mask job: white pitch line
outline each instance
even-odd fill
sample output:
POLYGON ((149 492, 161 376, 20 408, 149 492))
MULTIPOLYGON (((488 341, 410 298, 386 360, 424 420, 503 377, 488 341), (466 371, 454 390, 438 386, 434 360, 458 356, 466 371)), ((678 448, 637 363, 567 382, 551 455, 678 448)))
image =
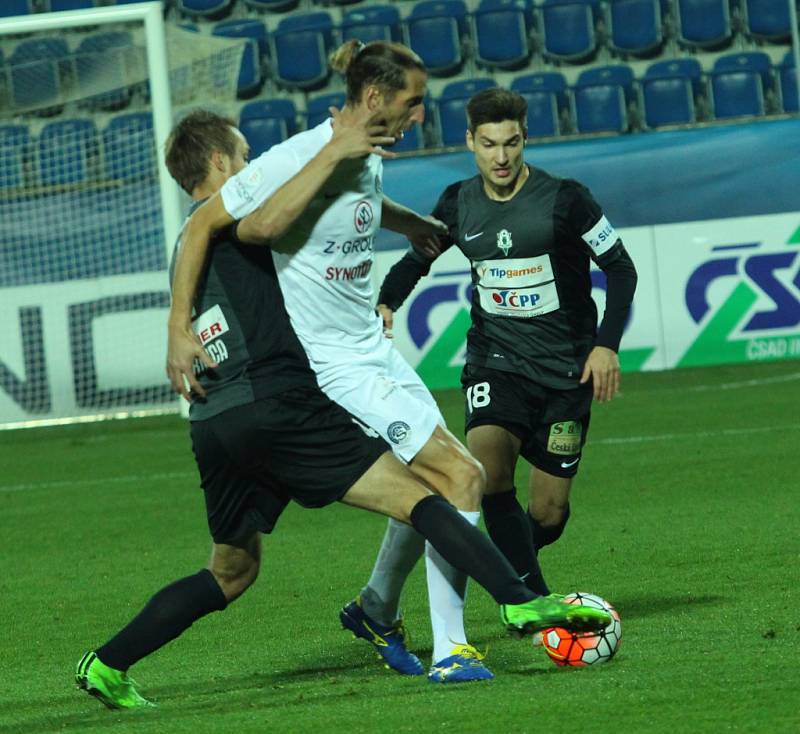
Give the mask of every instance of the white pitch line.
POLYGON ((46 482, 36 482, 11 485, 0 485, 0 492, 14 492, 35 489, 47 489, 77 486, 88 486, 147 482, 155 480, 164 480, 183 479, 193 476, 197 476, 195 472, 171 472, 167 473, 161 473, 126 475, 106 478, 65 480, 46 482))
POLYGON ((698 438, 747 435, 759 433, 778 431, 796 430, 800 429, 800 423, 750 428, 730 429, 724 429, 717 431, 702 431, 683 433, 674 433, 645 436, 635 436, 599 439, 594 441, 590 440, 587 442, 591 445, 605 444, 618 444, 652 442, 698 438))
POLYGON ((760 379, 755 379, 726 383, 702 384, 689 387, 675 387, 655 388, 645 391, 646 393, 679 392, 683 393, 709 391, 724 390, 730 390, 795 381, 800 379, 800 372, 795 372, 784 375, 760 379))

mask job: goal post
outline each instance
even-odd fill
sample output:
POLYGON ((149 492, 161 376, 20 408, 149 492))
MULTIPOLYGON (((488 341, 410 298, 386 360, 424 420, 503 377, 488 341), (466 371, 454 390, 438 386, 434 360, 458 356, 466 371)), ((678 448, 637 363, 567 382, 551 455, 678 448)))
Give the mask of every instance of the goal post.
POLYGON ((141 3, 0 19, 0 143, 0 412, 0 429, 179 411, 179 404, 165 377, 166 319, 169 303, 167 267, 187 208, 187 199, 167 172, 163 150, 174 120, 184 108, 210 107, 234 116, 237 82, 245 41, 191 32, 165 20, 162 2, 141 3))

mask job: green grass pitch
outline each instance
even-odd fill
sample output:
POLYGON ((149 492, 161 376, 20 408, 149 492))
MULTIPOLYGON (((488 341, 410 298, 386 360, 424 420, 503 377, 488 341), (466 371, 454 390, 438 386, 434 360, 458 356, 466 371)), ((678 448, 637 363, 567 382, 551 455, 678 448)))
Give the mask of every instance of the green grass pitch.
MULTIPOLYGON (((622 396, 609 405, 595 405, 589 441, 573 492, 573 516, 561 541, 541 553, 552 588, 596 592, 618 606, 624 635, 619 655, 610 663, 583 670, 559 669, 528 643, 504 637, 494 603, 475 583, 470 586, 466 624, 473 643, 486 650, 496 681, 460 686, 433 686, 424 678, 403 678, 380 667, 364 642, 354 641, 338 627, 338 611, 367 578, 383 532, 384 519, 341 506, 311 512, 290 506, 274 535, 265 539, 262 575, 254 587, 226 611, 200 621, 180 639, 133 668, 142 692, 160 703, 155 711, 112 713, 73 687, 73 668, 82 652, 107 640, 161 585, 204 566, 210 545, 185 423, 175 416, 0 433, 0 524, 2 528, 0 732, 178 733, 321 732, 794 732, 799 731, 800 649, 800 500, 800 362, 624 375, 622 396)), ((427 662, 431 645, 422 563, 410 578, 403 604, 413 646, 427 662)), ((438 395, 450 427, 461 433, 461 394, 451 391, 438 395)), ((524 500, 528 469, 519 467, 517 482, 524 500)))

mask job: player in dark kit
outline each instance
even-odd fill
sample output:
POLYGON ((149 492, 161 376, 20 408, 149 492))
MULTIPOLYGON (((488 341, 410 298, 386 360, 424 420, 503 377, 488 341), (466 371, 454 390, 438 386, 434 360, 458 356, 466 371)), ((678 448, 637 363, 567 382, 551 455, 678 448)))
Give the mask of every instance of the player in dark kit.
MULTIPOLYGON (((637 282, 636 270, 622 243, 589 191, 576 181, 558 178, 523 162, 527 106, 523 97, 497 87, 476 94, 468 104, 467 146, 474 152, 480 175, 447 187, 432 213, 449 227, 449 236, 441 247, 457 246, 472 263, 472 325, 468 333, 466 363, 461 379, 466 398, 466 431, 468 448, 487 470, 487 490, 481 506, 489 534, 531 589, 542 595, 550 594, 537 561, 538 550, 560 538, 569 516, 569 496, 587 434, 592 400, 610 401, 618 391, 620 370, 617 353, 637 282), (590 261, 596 262, 608 278, 605 315, 598 329, 596 308, 591 296, 590 261), (520 455, 532 464, 527 516, 517 500, 513 474, 520 455)), ((428 273, 432 262, 412 249, 391 269, 382 286, 378 304, 387 326, 420 277, 428 273)))
MULTIPOLYGON (((410 524, 448 560, 483 585, 500 603, 508 603, 518 621, 544 627, 556 623, 584 629, 602 627, 610 621, 608 615, 542 599, 523 585, 500 552, 450 504, 417 481, 380 438, 371 436, 344 410, 323 394, 286 314, 270 249, 243 243, 248 228, 246 218, 216 235, 203 277, 194 298, 194 329, 205 348, 192 380, 191 433, 194 454, 200 473, 213 545, 209 567, 161 589, 126 627, 101 647, 82 656, 76 671, 77 685, 112 708, 133 708, 153 705, 139 694, 127 673, 129 667, 177 637, 199 618, 224 608, 254 583, 260 566, 261 533, 270 533, 290 498, 305 507, 320 507, 337 501, 381 513, 410 524)), ((181 120, 167 143, 167 164, 172 175, 198 202, 216 195, 223 183, 246 166, 248 144, 231 121, 201 110, 181 120)), ((316 157, 266 203, 275 208, 271 221, 276 238, 293 221, 340 161, 380 151, 375 147, 389 142, 384 128, 351 114, 337 119, 332 137, 316 157)), ((175 389, 186 396, 182 375, 170 371, 175 389)))

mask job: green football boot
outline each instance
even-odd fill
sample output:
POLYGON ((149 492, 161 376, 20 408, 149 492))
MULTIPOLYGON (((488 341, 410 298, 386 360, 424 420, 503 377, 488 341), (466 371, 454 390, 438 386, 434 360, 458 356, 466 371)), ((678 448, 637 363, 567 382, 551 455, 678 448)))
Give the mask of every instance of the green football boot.
POLYGON ((552 594, 548 596, 540 596, 526 603, 517 605, 501 605, 501 619, 509 631, 517 635, 530 635, 551 627, 558 627, 577 632, 590 632, 601 631, 612 622, 612 616, 601 610, 585 606, 564 603, 562 595, 552 594))
POLYGON ((134 681, 129 677, 127 673, 107 666, 98 658, 95 652, 91 651, 86 653, 79 662, 76 669, 75 679, 78 688, 83 690, 100 700, 103 704, 112 709, 122 709, 148 707, 152 707, 156 705, 142 696, 136 690, 134 681))

